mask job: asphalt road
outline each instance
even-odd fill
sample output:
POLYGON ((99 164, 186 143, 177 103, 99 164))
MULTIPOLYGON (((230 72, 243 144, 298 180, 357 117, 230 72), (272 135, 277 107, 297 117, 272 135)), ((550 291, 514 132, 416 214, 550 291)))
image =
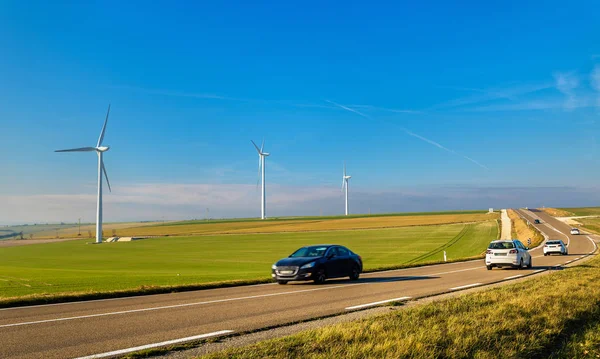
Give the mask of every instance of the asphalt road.
POLYGON ((99 357, 114 356, 106 353, 159 344, 181 342, 233 332, 242 332, 369 307, 375 303, 433 295, 520 277, 549 269, 579 258, 595 250, 594 244, 586 235, 569 236, 570 227, 542 212, 520 211, 521 215, 533 222, 536 217, 543 223, 535 226, 552 239, 562 239, 569 247, 569 256, 544 256, 541 248, 532 250, 534 268, 521 270, 503 269, 486 270, 482 260, 365 274, 356 282, 345 280, 331 280, 322 285, 303 283, 285 285, 269 284, 127 298, 15 308, 0 309, 0 358, 72 358, 95 355, 99 357))

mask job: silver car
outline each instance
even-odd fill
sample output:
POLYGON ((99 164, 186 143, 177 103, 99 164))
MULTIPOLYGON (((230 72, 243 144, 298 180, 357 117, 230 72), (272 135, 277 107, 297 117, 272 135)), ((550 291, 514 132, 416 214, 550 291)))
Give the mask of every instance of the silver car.
POLYGON ((485 260, 486 267, 489 271, 494 267, 510 267, 522 269, 523 267, 532 268, 532 258, 528 251, 528 248, 523 245, 519 240, 515 239, 511 240, 500 240, 492 241, 488 247, 485 260))

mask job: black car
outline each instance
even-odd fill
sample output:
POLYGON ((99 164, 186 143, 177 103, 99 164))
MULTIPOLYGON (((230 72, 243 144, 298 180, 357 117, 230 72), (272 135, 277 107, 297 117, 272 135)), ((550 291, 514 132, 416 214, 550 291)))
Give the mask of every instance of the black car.
POLYGON ((348 277, 352 280, 357 280, 362 270, 362 258, 345 247, 337 245, 314 245, 300 248, 288 257, 280 260, 272 265, 272 278, 280 284, 286 284, 290 281, 305 281, 312 280, 316 283, 322 283, 329 278, 348 277))
POLYGON ((534 222, 535 224, 539 224, 542 222, 538 219, 535 219, 534 222))

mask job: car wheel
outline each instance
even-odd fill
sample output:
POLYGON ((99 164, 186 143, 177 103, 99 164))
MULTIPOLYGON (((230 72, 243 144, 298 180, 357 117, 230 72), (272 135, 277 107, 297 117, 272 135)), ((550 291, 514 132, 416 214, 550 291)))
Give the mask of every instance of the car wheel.
POLYGON ((544 252, 544 256, 547 256, 549 254, 545 253, 544 252))
POLYGON ((493 267, 490 265, 486 265, 487 270, 492 270, 493 267))
POLYGON ((316 284, 320 284, 324 283, 327 278, 324 270, 322 269, 318 271, 315 277, 314 282, 316 284))
POLYGON ((523 263, 524 265, 523 261, 523 258, 521 258, 520 261, 518 268, 519 270, 522 269, 523 269, 523 263))
POLYGON ((288 281, 278 280, 277 283, 281 285, 284 285, 288 283, 288 281))
POLYGON ((350 274, 349 278, 354 281, 359 279, 360 272, 357 266, 353 266, 353 267, 350 274))
POLYGON ((533 268, 532 267, 532 258, 530 257, 527 267, 529 269, 533 268))

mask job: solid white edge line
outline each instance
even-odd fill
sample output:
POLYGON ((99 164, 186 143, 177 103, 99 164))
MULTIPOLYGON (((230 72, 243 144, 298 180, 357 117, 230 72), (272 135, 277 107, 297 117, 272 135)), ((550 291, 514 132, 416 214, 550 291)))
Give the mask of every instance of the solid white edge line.
POLYGON ((516 278, 523 277, 523 274, 519 274, 521 275, 516 275, 504 278, 506 280, 514 279, 516 278))
POLYGON ((359 305, 348 307, 344 309, 346 310, 351 310, 369 307, 396 301, 405 301, 410 299, 413 297, 402 297, 398 298, 391 299, 375 302, 359 305))
POLYGON ((471 284, 457 287, 451 288, 449 289, 452 290, 457 290, 464 289, 477 286, 482 285, 482 283, 473 283, 475 284, 471 284))
POLYGON ((537 270, 531 273, 534 273, 532 274, 539 273, 547 270, 545 269, 541 269, 539 270, 537 270))
POLYGON ((101 358, 115 356, 153 348, 171 345, 196 340, 218 336, 233 333, 233 330, 224 330, 215 332, 177 339, 156 343, 135 347, 124 349, 103 353, 97 354, 76 358, 77 359, 88 359, 101 358))

